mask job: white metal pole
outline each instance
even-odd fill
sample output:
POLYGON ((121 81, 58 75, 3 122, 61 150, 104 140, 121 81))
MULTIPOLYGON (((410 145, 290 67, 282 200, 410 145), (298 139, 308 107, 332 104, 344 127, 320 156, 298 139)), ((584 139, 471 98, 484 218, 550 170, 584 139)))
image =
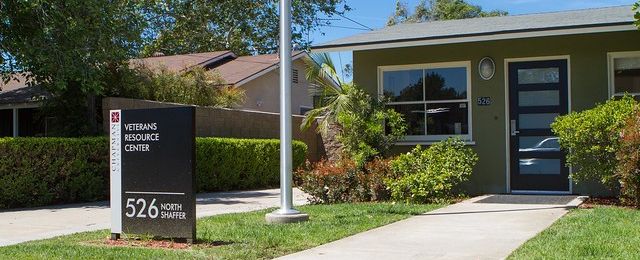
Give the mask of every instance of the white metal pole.
POLYGON ((281 203, 280 214, 296 214, 300 212, 293 209, 292 198, 292 125, 291 102, 292 66, 291 22, 291 0, 280 0, 280 44, 279 48, 280 54, 280 175, 281 203))

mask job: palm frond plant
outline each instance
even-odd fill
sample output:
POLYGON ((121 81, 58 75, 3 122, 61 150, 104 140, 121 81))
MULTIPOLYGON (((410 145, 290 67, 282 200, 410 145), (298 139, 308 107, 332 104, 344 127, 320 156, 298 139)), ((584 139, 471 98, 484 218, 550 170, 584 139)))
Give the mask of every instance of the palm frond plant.
POLYGON ((311 60, 307 60, 307 79, 312 85, 312 95, 320 97, 316 108, 308 112, 301 126, 303 130, 310 128, 317 119, 317 131, 322 135, 325 142, 325 149, 330 161, 338 160, 344 154, 354 160, 358 166, 363 166, 367 162, 378 156, 383 156, 389 150, 392 145, 404 135, 406 129, 406 125, 401 115, 392 109, 386 108, 383 101, 369 95, 363 89, 351 82, 346 82, 340 78, 334 65, 328 54, 313 54, 311 60))
POLYGON ((310 128, 316 119, 318 121, 318 126, 316 130, 325 135, 332 125, 337 123, 338 115, 343 112, 352 109, 349 96, 353 93, 354 86, 352 82, 344 82, 338 75, 334 64, 330 57, 327 53, 316 53, 311 55, 311 59, 305 59, 307 69, 306 74, 306 78, 311 84, 310 92, 311 96, 320 97, 316 108, 308 112, 302 123, 301 129, 306 130, 310 128))

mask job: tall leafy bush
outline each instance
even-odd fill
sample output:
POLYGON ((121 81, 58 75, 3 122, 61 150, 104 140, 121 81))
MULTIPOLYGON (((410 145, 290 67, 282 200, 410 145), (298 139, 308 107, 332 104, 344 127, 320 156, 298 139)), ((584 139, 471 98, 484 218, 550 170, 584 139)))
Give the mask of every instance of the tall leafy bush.
POLYGON ((636 112, 627 122, 622 131, 621 136, 621 146, 617 153, 618 166, 617 169, 620 179, 622 198, 624 202, 640 207, 640 112, 636 112))
POLYGON ((343 111, 338 114, 338 122, 341 127, 340 131, 337 136, 338 140, 343 144, 346 155, 350 157, 360 166, 361 166, 379 156, 386 156, 390 149, 399 139, 403 137, 406 130, 406 125, 401 114, 392 109, 386 108, 384 102, 372 97, 359 88, 356 87, 351 90, 349 97, 350 109, 343 111))
POLYGON ((574 112, 567 115, 558 117, 551 126, 554 133, 558 136, 561 147, 567 154, 567 164, 573 167, 572 179, 577 182, 589 180, 596 180, 609 185, 615 184, 618 179, 616 172, 617 161, 615 153, 621 149, 620 133, 627 120, 634 113, 637 103, 631 96, 626 96, 619 100, 610 100, 591 109, 580 112, 574 112))
POLYGON ((306 60, 307 70, 306 78, 312 83, 312 94, 320 98, 316 108, 308 112, 301 125, 301 129, 308 129, 317 119, 318 123, 317 131, 322 134, 327 143, 336 143, 332 140, 335 135, 338 145, 331 145, 327 153, 330 160, 337 160, 343 155, 351 157, 359 167, 363 167, 365 163, 372 160, 378 156, 383 156, 396 141, 403 137, 406 130, 406 125, 401 115, 392 109, 388 109, 384 106, 384 102, 367 94, 363 89, 352 82, 346 82, 339 76, 329 54, 313 54, 312 59, 306 60), (335 133, 328 133, 331 129, 335 133))
POLYGON ((394 200, 423 203, 436 201, 454 196, 453 192, 456 185, 467 180, 472 173, 472 170, 478 159, 477 154, 470 148, 465 146, 464 142, 458 139, 451 138, 446 140, 436 143, 425 149, 419 146, 415 148, 410 152, 402 155, 392 161, 391 166, 394 172, 401 177, 394 179, 388 179, 386 183, 394 200))

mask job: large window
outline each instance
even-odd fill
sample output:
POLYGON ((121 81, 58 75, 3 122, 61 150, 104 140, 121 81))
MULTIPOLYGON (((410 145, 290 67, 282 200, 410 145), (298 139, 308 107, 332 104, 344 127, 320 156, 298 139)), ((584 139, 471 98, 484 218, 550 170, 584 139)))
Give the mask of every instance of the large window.
POLYGON ((388 106, 403 114, 408 126, 406 141, 438 141, 454 135, 465 140, 471 140, 470 99, 470 62, 456 62, 454 63, 430 64, 410 66, 392 66, 380 67, 379 76, 380 80, 379 93, 389 100, 388 106))
POLYGON ((609 53, 609 82, 610 94, 613 96, 621 96, 627 93, 637 97, 640 96, 640 51, 636 52, 627 52, 609 53))

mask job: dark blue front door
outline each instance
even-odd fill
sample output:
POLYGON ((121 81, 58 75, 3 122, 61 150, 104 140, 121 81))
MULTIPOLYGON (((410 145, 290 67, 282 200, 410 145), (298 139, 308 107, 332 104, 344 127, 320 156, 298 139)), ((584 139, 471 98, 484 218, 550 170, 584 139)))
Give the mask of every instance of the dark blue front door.
POLYGON ((565 155, 560 149, 557 137, 553 135, 550 126, 557 116, 568 114, 568 69, 566 60, 550 60, 546 61, 518 62, 509 63, 509 68, 510 118, 509 123, 510 145, 510 175, 512 191, 552 191, 565 192, 569 191, 569 170, 565 165, 565 155))

